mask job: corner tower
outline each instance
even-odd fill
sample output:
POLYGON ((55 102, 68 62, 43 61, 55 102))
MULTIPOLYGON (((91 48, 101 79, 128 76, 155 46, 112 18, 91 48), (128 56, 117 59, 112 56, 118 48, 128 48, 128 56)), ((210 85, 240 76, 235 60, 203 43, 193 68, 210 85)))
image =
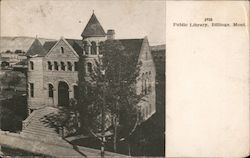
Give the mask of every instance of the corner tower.
POLYGON ((81 35, 82 37, 84 49, 83 52, 84 62, 81 64, 84 64, 85 69, 85 73, 86 77, 90 75, 93 71, 96 63, 95 61, 101 54, 99 50, 101 43, 102 42, 106 40, 106 34, 103 28, 98 20, 96 16, 93 11, 93 13, 86 26, 83 31, 81 35))
POLYGON ((83 31, 81 35, 83 39, 84 47, 84 55, 88 56, 92 56, 99 55, 99 45, 102 41, 106 40, 106 34, 103 28, 98 20, 96 16, 93 11, 93 13, 86 26, 83 31))

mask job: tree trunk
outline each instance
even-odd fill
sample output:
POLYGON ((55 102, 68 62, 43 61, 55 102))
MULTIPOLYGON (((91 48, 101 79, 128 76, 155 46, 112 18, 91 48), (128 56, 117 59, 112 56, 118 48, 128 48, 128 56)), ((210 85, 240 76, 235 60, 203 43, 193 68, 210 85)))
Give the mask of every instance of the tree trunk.
POLYGON ((115 114, 114 123, 114 143, 113 141, 114 145, 114 152, 117 152, 117 118, 115 114))
POLYGON ((128 147, 128 155, 131 156, 131 149, 129 139, 129 137, 127 141, 128 147))

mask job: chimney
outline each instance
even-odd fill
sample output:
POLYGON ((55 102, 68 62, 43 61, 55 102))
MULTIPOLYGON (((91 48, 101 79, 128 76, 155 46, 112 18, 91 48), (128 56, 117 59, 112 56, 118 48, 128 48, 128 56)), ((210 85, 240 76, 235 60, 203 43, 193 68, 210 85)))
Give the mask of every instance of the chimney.
POLYGON ((115 39, 115 30, 111 29, 110 29, 108 30, 107 31, 107 39, 110 40, 115 39))

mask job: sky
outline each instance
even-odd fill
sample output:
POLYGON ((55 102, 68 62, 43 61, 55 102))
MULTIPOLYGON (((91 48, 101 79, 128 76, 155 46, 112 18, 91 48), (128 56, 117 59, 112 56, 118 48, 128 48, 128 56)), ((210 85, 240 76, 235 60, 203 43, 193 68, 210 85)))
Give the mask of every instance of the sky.
POLYGON ((146 36, 148 37, 150 45, 165 44, 166 24, 166 5, 164 0, 157 0, 153 1, 145 0, 122 0, 118 1, 110 0, 106 0, 102 1, 98 0, 93 1, 87 0, 19 0, 1 0, 1 36, 28 36, 35 37, 35 36, 47 38, 58 39, 62 36, 66 38, 70 38, 81 39, 81 34, 94 10, 94 12, 105 31, 108 29, 114 29, 116 33, 115 37, 118 39, 125 38, 142 38, 146 36))

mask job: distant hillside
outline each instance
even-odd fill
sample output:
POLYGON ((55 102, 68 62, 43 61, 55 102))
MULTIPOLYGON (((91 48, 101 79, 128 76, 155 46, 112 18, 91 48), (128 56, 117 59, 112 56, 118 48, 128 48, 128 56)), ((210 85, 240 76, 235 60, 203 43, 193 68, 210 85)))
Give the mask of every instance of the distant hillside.
POLYGON ((165 50, 166 48, 165 49, 166 45, 164 43, 163 45, 159 45, 151 46, 151 50, 154 51, 165 50))
MULTIPOLYGON (((27 52, 27 51, 33 42, 35 38, 36 37, 30 37, 19 36, 15 37, 0 37, 0 53, 9 50, 13 52, 16 50, 21 50, 25 52, 27 52)), ((41 43, 44 44, 45 41, 50 41, 54 39, 38 38, 41 43)))

